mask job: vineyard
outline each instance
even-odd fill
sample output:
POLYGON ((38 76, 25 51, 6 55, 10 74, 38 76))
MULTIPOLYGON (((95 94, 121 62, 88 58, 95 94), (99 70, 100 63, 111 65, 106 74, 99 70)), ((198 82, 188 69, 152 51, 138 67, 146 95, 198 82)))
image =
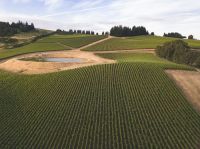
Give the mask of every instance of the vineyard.
POLYGON ((35 75, 29 76, 12 74, 0 71, 0 119, 0 148, 98 148, 172 148, 198 148, 200 140, 200 116, 193 108, 173 82, 164 72, 164 68, 193 69, 182 65, 178 65, 158 58, 151 54, 121 54, 100 54, 101 56, 113 59, 117 59, 119 63, 95 66, 56 73, 41 75, 35 75))
MULTIPOLYGON (((141 49, 155 49, 158 45, 162 45, 163 43, 175 40, 177 40, 176 38, 172 38, 155 36, 136 36, 136 37, 118 38, 114 38, 98 44, 87 48, 83 50, 90 51, 107 51, 120 50, 124 50, 141 49)), ((200 41, 198 40, 183 40, 185 41, 193 48, 200 48, 200 41)))
POLYGON ((37 52, 52 51, 66 50, 70 50, 74 48, 78 48, 82 46, 87 45, 96 41, 106 38, 106 36, 96 36, 70 35, 54 35, 44 38, 41 39, 35 42, 25 46, 13 49, 5 49, 0 51, 0 59, 6 58, 22 54, 37 52))
POLYGON ((68 46, 74 48, 79 48, 83 46, 87 45, 96 41, 106 38, 108 36, 103 36, 87 35, 56 35, 52 36, 49 36, 51 37, 44 38, 38 42, 45 43, 52 43, 52 42, 57 43, 64 44, 62 45, 68 46))

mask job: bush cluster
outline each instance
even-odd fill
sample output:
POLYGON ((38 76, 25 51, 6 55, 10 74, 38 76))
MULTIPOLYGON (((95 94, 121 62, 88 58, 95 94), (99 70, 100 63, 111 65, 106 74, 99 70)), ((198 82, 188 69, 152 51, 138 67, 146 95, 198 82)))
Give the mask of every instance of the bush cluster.
POLYGON ((186 64, 197 67, 200 67, 200 52, 198 51, 191 50, 191 49, 187 43, 181 40, 175 40, 177 41, 168 42, 161 46, 158 46, 156 49, 156 53, 159 57, 164 58, 171 61, 182 64, 186 64))
POLYGON ((172 33, 168 33, 167 35, 165 32, 163 36, 166 37, 181 38, 182 39, 187 37, 185 36, 184 36, 179 33, 175 32, 176 33, 173 32, 172 33))

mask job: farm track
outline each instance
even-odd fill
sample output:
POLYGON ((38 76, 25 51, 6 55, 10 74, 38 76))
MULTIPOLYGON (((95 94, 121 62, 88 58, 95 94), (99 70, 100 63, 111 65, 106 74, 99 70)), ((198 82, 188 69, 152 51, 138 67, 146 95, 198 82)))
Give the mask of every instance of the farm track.
POLYGON ((77 49, 74 49, 78 51, 79 50, 81 50, 95 45, 99 43, 101 43, 110 39, 114 38, 116 37, 108 36, 110 37, 97 41, 92 43, 85 46, 81 47, 77 49))
POLYGON ((69 48, 72 50, 74 49, 74 48, 66 45, 59 42, 55 42, 58 44, 64 47, 69 48))

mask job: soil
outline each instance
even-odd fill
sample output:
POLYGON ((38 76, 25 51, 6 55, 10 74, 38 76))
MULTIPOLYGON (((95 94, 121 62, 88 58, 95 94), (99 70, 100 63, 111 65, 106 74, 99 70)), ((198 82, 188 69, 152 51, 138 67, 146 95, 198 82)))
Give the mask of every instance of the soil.
POLYGON ((54 72, 59 71, 73 69, 88 66, 102 64, 115 63, 115 61, 113 60, 105 59, 95 55, 94 53, 89 52, 85 52, 81 51, 71 50, 72 51, 60 52, 52 52, 29 54, 21 56, 16 57, 8 60, 7 61, 0 64, 0 69, 1 69, 12 72, 26 74, 37 74, 54 72), (27 58, 29 57, 42 57, 61 58, 79 58, 83 60, 81 63, 71 63, 53 62, 41 62, 25 61, 19 60, 23 58, 27 58))
POLYGON ((109 37, 109 38, 104 39, 93 43, 88 45, 74 50, 50 52, 43 52, 30 54, 26 54, 21 56, 17 56, 0 62, 0 69, 5 70, 11 72, 25 74, 35 74, 48 73, 60 71, 73 69, 88 66, 103 64, 106 64, 115 63, 116 61, 99 57, 92 52, 81 51, 81 49, 83 49, 96 44, 112 38, 113 37, 109 37), (41 62, 27 61, 23 61, 19 59, 25 58, 29 58, 30 57, 42 57, 61 58, 79 58, 83 60, 81 63, 70 63, 52 62, 41 62))
POLYGON ((166 73, 174 80, 175 80, 177 85, 181 88, 191 104, 200 112, 200 72, 196 71, 191 71, 173 70, 167 70, 166 73))
POLYGON ((5 70, 11 72, 25 74, 35 74, 48 73, 60 71, 73 69, 82 67, 95 65, 104 64, 116 63, 116 61, 110 59, 106 59, 98 56, 96 53, 117 53, 124 52, 155 53, 153 49, 148 49, 128 50, 108 51, 96 51, 92 52, 82 51, 80 50, 94 45, 112 38, 115 38, 110 36, 109 37, 90 44, 77 49, 70 50, 64 51, 56 51, 42 52, 30 54, 26 54, 21 56, 17 56, 6 60, 0 61, 0 69, 5 70), (65 58, 79 58, 84 60, 80 63, 72 63, 52 62, 44 62, 24 61, 19 59, 27 58, 31 58, 32 57, 38 57, 65 58))

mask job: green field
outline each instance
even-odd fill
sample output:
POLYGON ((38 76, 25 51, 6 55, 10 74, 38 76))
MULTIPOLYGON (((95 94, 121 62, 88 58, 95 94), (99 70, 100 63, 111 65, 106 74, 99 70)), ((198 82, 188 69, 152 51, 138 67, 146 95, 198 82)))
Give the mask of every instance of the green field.
POLYGON ((97 36, 79 35, 54 35, 44 38, 41 39, 35 42, 25 46, 13 49, 6 49, 0 50, 0 59, 2 59, 18 55, 23 54, 36 52, 53 51, 65 50, 69 50, 73 48, 78 48, 102 39, 106 38, 106 36, 97 36))
POLYGON ((49 43, 53 42, 60 43, 67 46, 74 48, 79 48, 83 46, 87 45, 96 41, 106 38, 106 36, 102 36, 88 35, 55 35, 45 38, 42 39, 37 42, 44 43, 49 43))
MULTIPOLYGON (((121 38, 116 38, 108 40, 93 46, 89 47, 83 50, 88 51, 107 51, 120 50, 124 50, 141 49, 155 49, 158 45, 162 45, 163 43, 168 42, 174 40, 178 40, 175 38, 171 38, 155 36, 137 36, 133 37, 121 38)), ((189 43, 189 45, 193 48, 200 48, 200 41, 198 40, 184 40, 189 43)))
POLYGON ((57 43, 42 43, 36 42, 25 46, 13 49, 7 49, 0 51, 0 59, 2 59, 18 55, 22 54, 31 53, 37 52, 48 51, 62 50, 71 49, 69 48, 68 48, 63 45, 61 45, 57 43))
POLYGON ((117 64, 100 65, 56 73, 41 75, 34 75, 30 76, 13 74, 0 71, 0 119, 0 148, 103 148, 166 148, 198 148, 200 139, 200 116, 193 108, 173 82, 164 72, 165 68, 192 69, 182 65, 174 64, 158 58, 151 54, 121 54, 100 54, 101 56, 118 60, 117 64))

